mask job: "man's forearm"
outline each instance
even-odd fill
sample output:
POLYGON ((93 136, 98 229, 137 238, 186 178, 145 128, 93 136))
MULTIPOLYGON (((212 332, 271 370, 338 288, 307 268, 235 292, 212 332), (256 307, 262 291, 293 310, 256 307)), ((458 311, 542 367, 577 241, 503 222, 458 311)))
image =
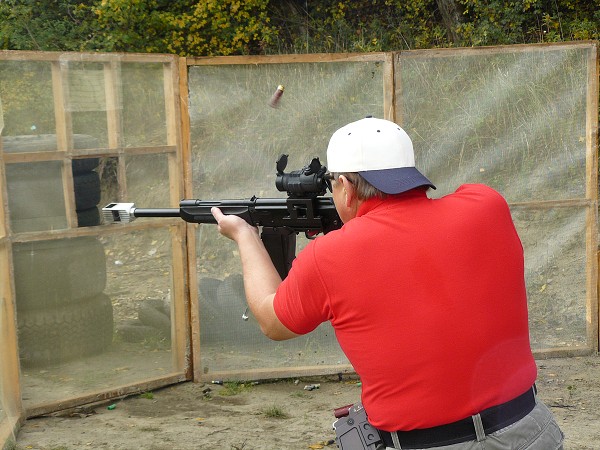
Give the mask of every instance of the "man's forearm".
POLYGON ((263 333, 268 337, 275 340, 282 340, 292 338, 297 336, 281 324, 274 311, 273 302, 277 289, 282 281, 275 267, 256 230, 252 229, 247 229, 240 232, 236 239, 241 257, 245 291, 249 307, 260 326, 263 333))

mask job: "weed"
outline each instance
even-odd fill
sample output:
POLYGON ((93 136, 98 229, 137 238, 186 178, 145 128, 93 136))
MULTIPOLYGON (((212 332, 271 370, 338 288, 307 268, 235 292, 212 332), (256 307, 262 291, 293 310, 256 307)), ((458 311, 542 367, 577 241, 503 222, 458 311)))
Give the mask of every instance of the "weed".
POLYGON ((145 392, 141 394, 140 395, 141 398, 149 399, 153 399, 154 397, 153 393, 151 392, 145 392))
POLYGON ((284 419, 289 417, 289 415, 281 408, 275 405, 272 406, 267 408, 263 410, 263 414, 267 417, 269 418, 284 419))
POLYGON ((250 388, 250 385, 242 382, 225 382, 223 389, 219 391, 219 395, 226 396, 231 396, 236 395, 250 388))

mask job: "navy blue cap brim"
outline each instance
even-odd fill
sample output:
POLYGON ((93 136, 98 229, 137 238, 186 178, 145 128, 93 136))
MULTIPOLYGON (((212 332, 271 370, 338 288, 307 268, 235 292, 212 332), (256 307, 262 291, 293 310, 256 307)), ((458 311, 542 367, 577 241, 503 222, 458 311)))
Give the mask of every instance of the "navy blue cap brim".
POLYGON ((399 194, 418 187, 425 186, 436 189, 435 185, 414 167, 408 167, 404 168, 399 168, 376 170, 362 171, 358 172, 361 176, 377 189, 387 194, 399 194))

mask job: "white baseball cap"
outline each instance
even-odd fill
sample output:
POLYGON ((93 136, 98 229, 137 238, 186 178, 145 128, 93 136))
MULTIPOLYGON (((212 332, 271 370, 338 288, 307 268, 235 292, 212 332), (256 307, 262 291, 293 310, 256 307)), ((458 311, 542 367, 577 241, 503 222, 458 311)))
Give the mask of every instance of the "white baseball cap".
POLYGON ((330 172, 357 172, 371 184, 382 192, 389 194, 398 194, 420 186, 436 187, 415 168, 415 161, 412 141, 405 131, 399 126, 393 122, 369 116, 363 119, 351 123, 337 130, 331 137, 327 151, 327 167, 330 172))

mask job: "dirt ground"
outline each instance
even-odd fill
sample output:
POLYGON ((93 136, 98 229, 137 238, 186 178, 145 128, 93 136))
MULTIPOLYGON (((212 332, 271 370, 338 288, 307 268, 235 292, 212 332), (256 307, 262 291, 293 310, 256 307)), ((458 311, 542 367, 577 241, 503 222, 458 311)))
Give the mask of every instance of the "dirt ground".
MULTIPOLYGON (((345 375, 308 379, 284 380, 254 384, 216 384, 184 383, 117 401, 85 407, 28 420, 22 427, 17 437, 16 450, 130 449, 162 450, 207 449, 248 450, 268 450, 335 449, 333 427, 333 409, 356 401, 360 394, 360 379, 345 375)), ((552 410, 566 435, 565 450, 600 449, 600 356, 582 357, 538 360, 539 373, 538 382, 539 396, 552 410)))

